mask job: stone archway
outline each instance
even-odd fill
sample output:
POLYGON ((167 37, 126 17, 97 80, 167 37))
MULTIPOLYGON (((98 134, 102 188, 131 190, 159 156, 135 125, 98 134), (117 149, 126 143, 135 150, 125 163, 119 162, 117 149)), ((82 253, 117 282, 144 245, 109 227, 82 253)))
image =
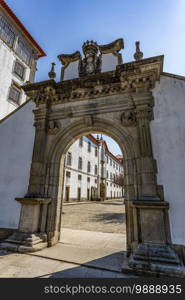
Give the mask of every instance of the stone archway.
POLYGON ((151 90, 159 79, 162 69, 163 57, 160 56, 117 66, 116 72, 107 72, 57 83, 53 80, 27 85, 23 88, 27 94, 36 104, 36 109, 34 109, 36 133, 28 191, 24 198, 15 199, 23 204, 22 205, 19 228, 19 232, 11 238, 19 252, 35 251, 44 247, 54 245, 59 240, 61 205, 61 184, 59 180, 62 170, 59 163, 64 157, 67 147, 83 134, 94 131, 100 131, 113 137, 124 152, 125 158, 127 234, 127 247, 128 259, 125 269, 136 272, 173 276, 182 276, 182 270, 179 259, 172 246, 171 242, 168 215, 169 205, 164 199, 161 187, 157 185, 156 177, 157 169, 156 163, 153 157, 150 128, 150 121, 153 117, 153 100, 151 90))
MULTIPOLYGON (((52 217, 57 215, 57 210, 60 211, 61 209, 62 180, 58 174, 61 173, 61 178, 63 175, 63 163, 66 151, 70 144, 71 144, 78 138, 82 135, 85 135, 94 132, 100 132, 108 135, 112 137, 119 145, 124 155, 126 162, 130 161, 130 164, 125 173, 129 176, 127 180, 126 190, 126 194, 128 194, 127 198, 128 200, 130 196, 133 199, 137 198, 137 184, 136 182, 137 178, 136 174, 135 157, 138 155, 134 153, 134 141, 125 128, 119 128, 118 124, 114 124, 110 121, 103 119, 93 118, 93 124, 88 126, 85 124, 83 118, 80 122, 72 124, 68 131, 64 130, 61 131, 52 145, 48 155, 48 173, 50 173, 50 170, 54 164, 55 165, 56 175, 54 179, 53 174, 48 176, 48 181, 47 186, 50 186, 50 191, 47 191, 48 194, 53 195, 52 199, 57 199, 56 203, 52 202, 53 206, 50 209, 50 221, 47 225, 47 229, 48 233, 50 232, 49 244, 51 245, 57 242, 59 234, 60 226, 60 214, 56 217, 52 217), (61 157, 63 158, 61 164, 61 157)), ((130 232, 130 227, 128 224, 127 237, 128 245, 128 249, 132 248, 131 247, 131 237, 133 233, 130 232)), ((128 205, 125 207, 129 208, 128 205)), ((127 217, 127 222, 129 219, 127 217)))

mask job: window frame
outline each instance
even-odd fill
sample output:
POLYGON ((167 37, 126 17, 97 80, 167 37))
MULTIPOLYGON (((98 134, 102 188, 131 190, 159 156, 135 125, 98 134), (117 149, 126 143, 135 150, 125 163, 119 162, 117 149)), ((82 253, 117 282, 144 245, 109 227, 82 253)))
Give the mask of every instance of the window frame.
POLYGON ((99 147, 95 146, 95 157, 99 156, 98 155, 98 148, 99 147))
POLYGON ((66 171, 66 176, 67 178, 71 178, 71 172, 70 171, 66 171))
POLYGON ((71 166, 72 164, 72 153, 70 152, 67 153, 66 165, 71 166))
POLYGON ((98 168, 97 164, 95 164, 94 169, 94 174, 97 175, 98 173, 98 168))
POLYGON ((12 80, 11 86, 9 88, 8 92, 8 96, 7 100, 10 102, 12 102, 17 105, 19 106, 20 105, 22 92, 21 88, 18 84, 13 81, 12 80), (15 98, 11 97, 11 90, 13 89, 18 92, 19 92, 19 97, 17 101, 15 98))
POLYGON ((31 47, 28 46, 22 38, 22 37, 19 36, 17 42, 15 51, 16 53, 19 57, 25 64, 29 66, 31 65, 31 61, 33 57, 33 52, 31 48, 31 47), (23 55, 21 54, 26 54, 26 55, 29 54, 29 59, 25 59, 25 55, 23 55), (23 47, 19 46, 21 43, 23 47))
POLYGON ((26 72, 26 68, 22 62, 20 62, 17 58, 14 62, 13 67, 13 74, 17 76, 16 77, 20 78, 18 79, 24 81, 25 79, 26 72), (23 75, 22 78, 18 72, 16 72, 16 71, 16 64, 19 64, 22 68, 23 66, 23 75))
MULTIPOLYGON (((2 34, 3 30, 2 28, 4 27, 0 27, 0 37, 5 44, 12 49, 14 48, 16 38, 16 34, 14 30, 13 31, 13 27, 9 23, 4 16, 0 15, 0 23, 1 25, 1 20, 3 21, 5 26, 8 28, 9 28, 9 30, 13 36, 13 40, 12 43, 8 43, 10 42, 4 38, 2 34)), ((4 32, 7 34, 7 33, 5 30, 4 32)))
POLYGON ((78 169, 81 170, 82 170, 83 166, 83 162, 82 157, 79 157, 78 160, 78 169))
POLYGON ((87 173, 90 173, 91 171, 91 162, 89 160, 87 163, 87 173))
POLYGON ((79 140, 79 147, 83 147, 83 138, 82 136, 79 140))
POLYGON ((88 141, 88 148, 87 150, 90 154, 91 150, 91 143, 92 142, 88 141))

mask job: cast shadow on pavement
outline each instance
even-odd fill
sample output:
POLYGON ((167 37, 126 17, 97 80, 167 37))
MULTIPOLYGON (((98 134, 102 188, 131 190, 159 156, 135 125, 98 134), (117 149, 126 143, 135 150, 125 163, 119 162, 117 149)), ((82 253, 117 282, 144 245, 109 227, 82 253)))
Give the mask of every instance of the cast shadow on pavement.
POLYGON ((93 216, 90 220, 94 222, 102 222, 106 224, 116 223, 121 224, 126 222, 126 217, 125 213, 104 213, 100 214, 96 214, 94 217, 93 216))
POLYGON ((121 252, 117 252, 94 260, 83 263, 83 265, 79 265, 79 266, 63 270, 56 272, 51 273, 42 275, 35 278, 97 278, 95 277, 104 278, 116 278, 120 277, 123 278, 133 277, 137 277, 136 275, 130 274, 125 274, 121 272, 122 268, 123 261, 126 254, 126 252, 122 251, 121 252))

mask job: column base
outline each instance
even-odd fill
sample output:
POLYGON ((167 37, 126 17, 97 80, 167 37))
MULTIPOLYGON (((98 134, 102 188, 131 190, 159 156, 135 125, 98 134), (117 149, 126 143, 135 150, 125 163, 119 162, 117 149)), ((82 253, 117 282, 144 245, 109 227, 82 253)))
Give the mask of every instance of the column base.
POLYGON ((48 246, 46 233, 28 233, 16 232, 1 243, 0 244, 0 249, 12 251, 14 252, 25 253, 38 251, 48 246))
POLYGON ((123 272, 132 273, 139 275, 143 275, 157 277, 170 277, 185 278, 185 268, 181 262, 180 262, 179 258, 173 248, 167 245, 159 245, 143 244, 139 244, 136 250, 128 257, 125 256, 124 263, 122 269, 123 272))

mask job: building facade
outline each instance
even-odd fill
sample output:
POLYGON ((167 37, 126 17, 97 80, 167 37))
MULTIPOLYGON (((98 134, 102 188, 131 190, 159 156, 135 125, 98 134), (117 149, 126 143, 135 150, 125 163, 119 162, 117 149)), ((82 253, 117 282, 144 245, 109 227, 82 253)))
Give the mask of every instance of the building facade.
POLYGON ((119 159, 110 152, 105 141, 101 138, 88 135, 89 136, 84 136, 77 140, 75 142, 68 150, 65 160, 65 173, 63 189, 63 197, 64 201, 73 201, 96 200, 102 200, 112 198, 122 198, 124 193, 123 184, 123 158, 119 155, 119 159))
POLYGON ((22 104, 26 101, 26 96, 21 86, 27 82, 33 82, 35 75, 37 59, 45 55, 44 51, 40 47, 13 12, 3 0, 1 0, 0 3, 0 83, 1 81, 0 90, 0 119, 5 117, 22 104))

